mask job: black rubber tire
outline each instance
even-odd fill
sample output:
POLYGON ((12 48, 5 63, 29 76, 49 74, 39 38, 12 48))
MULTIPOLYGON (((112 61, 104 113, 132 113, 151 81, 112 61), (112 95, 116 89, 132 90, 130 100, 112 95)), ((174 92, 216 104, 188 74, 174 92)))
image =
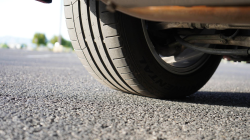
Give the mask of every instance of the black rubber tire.
POLYGON ((130 93, 157 98, 173 98, 187 96, 199 90, 211 77, 219 64, 221 57, 211 55, 210 57, 203 66, 193 73, 186 75, 177 75, 167 71, 167 70, 160 66, 151 53, 145 39, 142 28, 141 20, 126 15, 118 12, 114 13, 108 12, 102 2, 94 0, 64 0, 67 27, 71 41, 76 53, 84 66, 88 70, 90 74, 103 84, 114 89, 129 93, 130 93))

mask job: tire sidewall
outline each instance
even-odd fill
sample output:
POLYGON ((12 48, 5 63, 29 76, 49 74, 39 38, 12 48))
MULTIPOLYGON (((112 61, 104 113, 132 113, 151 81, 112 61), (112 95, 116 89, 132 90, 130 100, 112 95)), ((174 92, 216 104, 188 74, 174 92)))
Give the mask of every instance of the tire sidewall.
POLYGON ((187 75, 180 75, 174 74, 168 71, 161 66, 154 57, 149 48, 145 39, 142 27, 141 20, 119 13, 115 16, 118 18, 120 25, 118 30, 120 31, 123 39, 124 50, 128 57, 127 60, 134 75, 139 82, 146 89, 153 94, 161 98, 165 98, 185 96, 189 95, 195 92, 201 88, 211 77, 215 71, 219 64, 222 56, 211 55, 208 59, 199 69, 194 72, 187 75))

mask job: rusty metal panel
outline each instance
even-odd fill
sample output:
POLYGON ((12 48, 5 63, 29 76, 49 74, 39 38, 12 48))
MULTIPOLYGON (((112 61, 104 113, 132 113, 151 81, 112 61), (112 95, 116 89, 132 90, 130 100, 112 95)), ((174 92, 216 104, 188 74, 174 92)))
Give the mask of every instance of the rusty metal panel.
POLYGON ((194 6, 190 7, 178 6, 159 6, 139 7, 129 8, 117 6, 116 9, 117 10, 129 15, 139 18, 147 20, 155 21, 174 22, 182 22, 203 23, 217 23, 238 24, 249 24, 250 22, 250 6, 229 6, 225 7, 213 6, 194 6))
POLYGON ((244 5, 242 6, 249 5, 250 5, 250 0, 101 0, 106 3, 109 1, 117 5, 117 6, 128 7, 137 7, 156 6, 199 6, 203 5, 210 6, 236 6, 244 5))

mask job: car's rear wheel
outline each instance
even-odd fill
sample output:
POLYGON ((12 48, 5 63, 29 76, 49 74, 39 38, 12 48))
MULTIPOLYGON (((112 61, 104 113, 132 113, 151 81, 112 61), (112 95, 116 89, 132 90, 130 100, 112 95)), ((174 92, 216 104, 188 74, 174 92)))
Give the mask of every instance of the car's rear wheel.
POLYGON ((158 49, 154 44, 157 40, 147 28, 146 22, 139 19, 128 16, 119 12, 113 13, 108 12, 102 2, 94 0, 65 0, 65 15, 70 38, 76 53, 84 66, 89 72, 93 76, 100 82, 114 89, 129 93, 158 98, 164 98, 181 97, 189 95, 200 89, 210 78, 218 66, 221 58, 220 56, 208 55, 183 48, 177 48, 178 54, 173 52, 173 56, 163 57, 162 56, 158 49))

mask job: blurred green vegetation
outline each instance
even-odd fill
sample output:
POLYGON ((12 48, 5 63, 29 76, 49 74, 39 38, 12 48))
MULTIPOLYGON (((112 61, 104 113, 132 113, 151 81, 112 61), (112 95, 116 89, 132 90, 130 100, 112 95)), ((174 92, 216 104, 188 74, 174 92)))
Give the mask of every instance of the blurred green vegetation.
POLYGON ((10 47, 5 43, 1 44, 0 43, 0 48, 4 48, 8 49, 10 47))
MULTIPOLYGON (((61 38, 61 45, 67 48, 72 48, 73 49, 72 45, 70 41, 68 41, 62 37, 61 38)), ((54 43, 58 42, 58 36, 54 36, 50 41, 52 44, 56 44, 54 43)))
POLYGON ((38 47, 42 45, 46 46, 47 44, 47 39, 45 35, 46 34, 40 33, 35 33, 35 34, 32 40, 32 43, 36 44, 38 47))

